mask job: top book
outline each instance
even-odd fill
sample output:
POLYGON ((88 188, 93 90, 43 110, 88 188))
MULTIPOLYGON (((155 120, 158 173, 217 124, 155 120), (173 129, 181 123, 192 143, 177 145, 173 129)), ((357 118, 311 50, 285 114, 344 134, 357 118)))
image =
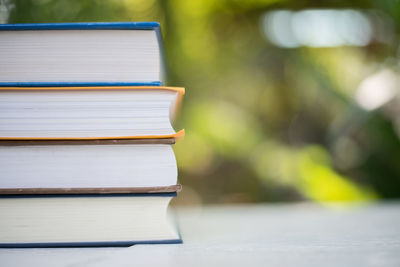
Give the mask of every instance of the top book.
POLYGON ((159 22, 118 22, 116 23, 62 23, 40 24, 6 24, 0 25, 0 86, 125 86, 148 85, 157 86, 162 84, 162 46, 159 22))

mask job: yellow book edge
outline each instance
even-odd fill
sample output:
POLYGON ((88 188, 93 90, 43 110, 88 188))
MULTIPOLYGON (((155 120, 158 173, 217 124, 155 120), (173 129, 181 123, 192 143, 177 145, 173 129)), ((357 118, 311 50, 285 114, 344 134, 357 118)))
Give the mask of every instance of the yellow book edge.
POLYGON ((126 136, 118 136, 96 137, 0 137, 0 140, 118 140, 123 139, 121 140, 130 139, 160 139, 173 138, 176 140, 183 138, 185 134, 185 130, 183 129, 173 134, 163 135, 148 135, 126 136))
POLYGON ((82 90, 88 91, 99 90, 154 90, 161 90, 161 91, 165 90, 178 92, 181 95, 185 94, 185 88, 181 87, 154 86, 95 86, 81 87, 83 86, 77 87, 54 87, 51 86, 47 87, 0 87, 0 91, 46 91, 63 90, 68 91, 73 90, 71 91, 82 90))
MULTIPOLYGON (((176 107, 177 109, 179 107, 182 100, 182 98, 185 93, 185 88, 181 87, 148 86, 97 86, 93 87, 0 87, 0 91, 52 91, 56 90, 63 91, 61 90, 70 91, 77 91, 81 90, 85 91, 108 90, 146 90, 165 91, 163 90, 178 92, 178 97, 176 107)), ((183 138, 185 134, 185 130, 183 129, 173 134, 165 135, 149 135, 127 136, 94 137, 0 137, 0 140, 103 140, 126 139, 158 139, 173 138, 176 140, 183 138)))

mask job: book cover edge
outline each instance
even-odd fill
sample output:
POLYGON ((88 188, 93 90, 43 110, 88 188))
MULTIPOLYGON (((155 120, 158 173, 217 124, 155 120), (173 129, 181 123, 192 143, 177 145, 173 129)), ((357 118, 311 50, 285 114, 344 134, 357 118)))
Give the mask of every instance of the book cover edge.
POLYGON ((64 91, 107 91, 124 90, 122 91, 129 90, 137 90, 170 91, 176 92, 180 95, 185 95, 185 88, 183 87, 164 86, 144 85, 137 86, 123 85, 124 86, 117 85, 95 86, 62 86, 58 83, 57 86, 0 86, 0 91, 64 91))
POLYGON ((149 82, 0 82, 0 87, 34 87, 32 88, 41 87, 105 87, 128 86, 161 86, 164 84, 160 81, 151 81, 149 82))
POLYGON ((90 195, 94 194, 99 195, 126 194, 154 194, 175 193, 181 191, 182 187, 179 183, 175 185, 165 186, 139 187, 102 187, 84 188, 86 187, 78 188, 80 187, 72 188, 0 188, 0 196, 3 195, 58 195, 56 194, 65 195, 90 195))
POLYGON ((69 145, 67 146, 76 145, 76 146, 83 145, 122 145, 120 144, 129 145, 153 144, 168 145, 172 145, 176 143, 176 140, 173 138, 149 139, 104 139, 82 140, 4 140, 0 139, 0 146, 44 146, 42 145, 49 146, 60 146, 69 145))
POLYGON ((185 134, 185 130, 183 129, 173 134, 163 135, 152 135, 124 136, 113 136, 91 137, 0 137, 0 140, 48 140, 52 141, 59 140, 112 140, 139 139, 162 139, 173 138, 176 140, 183 138, 185 134))
POLYGON ((29 199, 36 198, 83 198, 92 197, 97 198, 120 197, 168 197, 172 198, 177 196, 177 192, 156 192, 152 193, 116 193, 98 194, 100 193, 92 194, 87 193, 77 194, 70 194, 66 193, 60 194, 61 193, 53 194, 0 194, 0 199, 10 199, 31 198, 29 199))
POLYGON ((73 23, 32 23, 10 24, 0 24, 0 31, 10 31, 33 30, 153 30, 161 27, 158 22, 75 22, 73 23))
POLYGON ((180 238, 176 239, 156 240, 120 241, 109 241, 87 242, 60 242, 28 243, 0 243, 0 248, 40 248, 63 247, 122 247, 135 245, 142 244, 182 244, 183 240, 180 238))

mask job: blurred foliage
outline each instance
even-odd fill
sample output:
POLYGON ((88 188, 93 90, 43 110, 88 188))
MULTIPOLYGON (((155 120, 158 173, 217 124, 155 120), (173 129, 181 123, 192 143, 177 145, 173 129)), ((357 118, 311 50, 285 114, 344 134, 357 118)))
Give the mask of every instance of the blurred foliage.
POLYGON ((366 111, 356 104, 354 96, 359 85, 366 77, 385 68, 398 69, 398 35, 400 28, 400 1, 331 1, 253 0, 249 1, 229 0, 173 0, 169 1, 141 0, 6 0, 11 10, 8 23, 66 22, 81 21, 159 21, 162 27, 168 70, 168 85, 187 87, 181 115, 176 128, 186 128, 187 136, 175 146, 180 172, 180 181, 184 186, 181 199, 183 203, 210 203, 311 200, 318 201, 366 201, 381 198, 398 198, 400 194, 399 96, 375 111, 366 111), (380 11, 393 21, 394 32, 389 44, 372 43, 364 47, 307 48, 285 49, 274 46, 264 39, 259 20, 265 12, 277 9, 301 10, 306 8, 354 8, 380 11))

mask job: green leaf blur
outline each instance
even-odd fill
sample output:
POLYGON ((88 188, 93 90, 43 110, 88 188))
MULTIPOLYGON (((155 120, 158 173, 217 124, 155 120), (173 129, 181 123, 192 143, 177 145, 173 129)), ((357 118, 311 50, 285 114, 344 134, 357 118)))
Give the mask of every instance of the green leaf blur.
POLYGON ((363 109, 355 100, 357 89, 365 79, 384 70, 398 78, 400 14, 399 1, 297 1, 253 0, 249 1, 227 0, 173 0, 169 1, 139 0, 5 0, 0 4, 9 8, 8 23, 111 21, 159 21, 162 27, 167 63, 167 85, 186 87, 186 93, 176 129, 186 128, 186 137, 174 146, 180 171, 179 179, 183 186, 181 204, 312 200, 319 202, 342 201, 370 201, 400 197, 400 128, 399 89, 390 101, 374 110, 363 109), (262 27, 262 18, 266 12, 276 10, 299 10, 316 8, 369 10, 379 12, 391 22, 392 30, 385 37, 386 43, 372 42, 365 46, 309 47, 305 46, 289 49, 276 46, 264 39, 262 27))

